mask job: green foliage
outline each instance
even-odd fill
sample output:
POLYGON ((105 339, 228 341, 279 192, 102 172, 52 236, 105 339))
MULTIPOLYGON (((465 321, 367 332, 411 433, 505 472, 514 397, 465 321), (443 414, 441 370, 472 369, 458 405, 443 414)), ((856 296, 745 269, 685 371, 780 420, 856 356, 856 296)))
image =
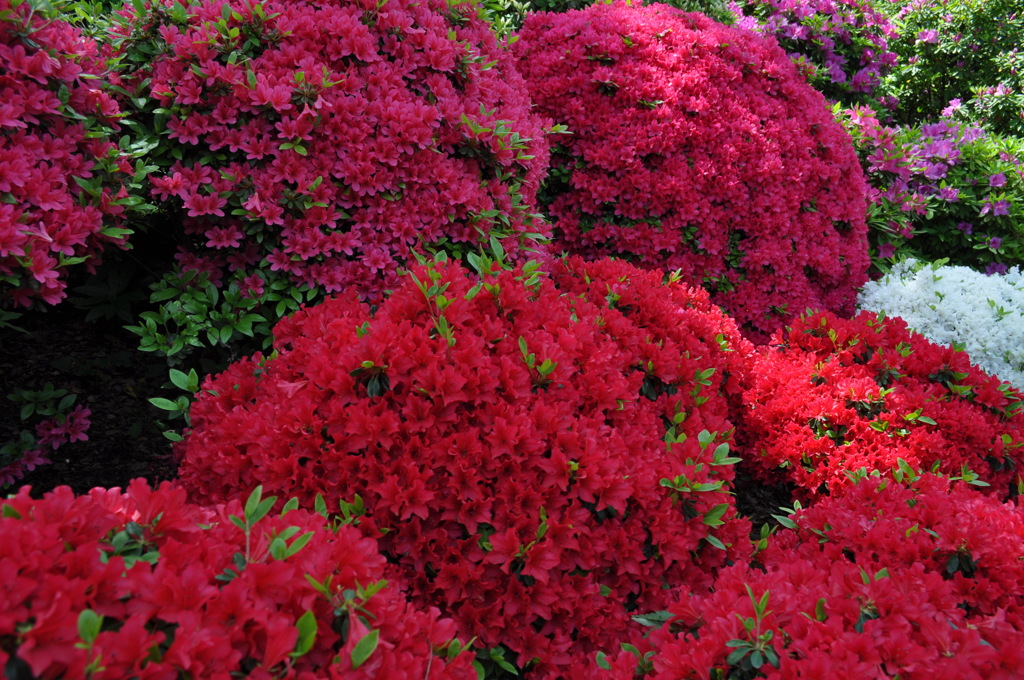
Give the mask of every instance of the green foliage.
MULTIPOLYGON (((1024 0, 960 0, 948 3, 929 2, 906 5, 902 3, 880 3, 880 9, 894 14, 893 21, 900 36, 890 47, 900 56, 900 64, 883 82, 888 94, 896 96, 900 103, 895 117, 901 123, 914 123, 937 118, 954 98, 966 102, 975 97, 978 88, 993 88, 1001 83, 1018 96, 1024 88, 1024 72, 1013 68, 1024 32, 1024 0)), ((1015 121, 996 116, 989 121, 991 131, 1005 133, 1020 125, 1019 118, 1015 121)))

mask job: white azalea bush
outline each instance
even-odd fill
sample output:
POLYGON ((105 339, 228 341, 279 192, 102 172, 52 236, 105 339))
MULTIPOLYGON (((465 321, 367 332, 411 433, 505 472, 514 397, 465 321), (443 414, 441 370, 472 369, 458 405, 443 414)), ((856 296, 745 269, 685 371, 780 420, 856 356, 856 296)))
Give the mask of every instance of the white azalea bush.
POLYGON ((939 260, 931 264, 908 259, 896 264, 884 278, 865 284, 858 298, 858 309, 904 318, 910 328, 941 345, 956 344, 966 350, 975 365, 1020 389, 1024 389, 1024 275, 1019 268, 1011 268, 1006 274, 989 276, 967 267, 946 265, 947 260, 939 260))

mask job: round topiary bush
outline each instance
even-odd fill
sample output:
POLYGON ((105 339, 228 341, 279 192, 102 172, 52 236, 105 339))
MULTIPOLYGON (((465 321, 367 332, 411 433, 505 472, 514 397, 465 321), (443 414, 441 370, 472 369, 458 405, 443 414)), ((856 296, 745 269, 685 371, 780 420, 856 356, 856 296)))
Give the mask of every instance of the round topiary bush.
POLYGON ((885 472, 898 467, 933 469, 989 484, 986 491, 1002 499, 1015 492, 1021 479, 1024 414, 1022 393, 973 366, 968 355, 952 346, 941 347, 908 330, 904 320, 863 312, 849 321, 818 313, 796 320, 787 332, 776 337, 778 344, 764 349, 751 364, 752 385, 743 397, 748 410, 744 431, 754 465, 766 479, 777 481, 780 476, 794 483, 804 497, 838 490, 850 482, 849 475, 861 470, 885 472))
POLYGON ((761 569, 739 564, 722 571, 713 594, 686 599, 668 609, 675 617, 651 635, 653 679, 713 677, 716 668, 722 677, 832 678, 839 663, 848 677, 874 678, 1008 680, 1024 675, 1024 604, 1019 585, 1024 569, 1019 558, 1024 552, 1024 521, 1018 509, 926 473, 909 487, 880 480, 866 480, 787 519, 793 530, 783 530, 769 540, 767 549, 757 555, 761 569))
POLYGON ((661 273, 643 272, 621 262, 586 263, 574 258, 553 264, 555 284, 528 269, 486 272, 481 282, 457 265, 419 266, 375 312, 350 294, 301 311, 276 326, 276 354, 243 360, 203 385, 182 450, 181 480, 197 500, 224 499, 257 482, 313 508, 319 495, 372 537, 407 584, 413 602, 438 607, 457 622, 461 636, 512 651, 512 661, 538 678, 564 677, 569 667, 590 668, 596 650, 632 627, 633 608, 661 609, 673 588, 706 588, 717 568, 748 553, 748 522, 737 517, 730 489, 732 478, 730 399, 735 402, 750 346, 702 290, 663 283, 661 273))
POLYGON ((153 161, 165 169, 151 177, 154 197, 183 213, 182 269, 203 271, 224 288, 226 275, 246 294, 261 297, 273 271, 286 273, 292 284, 330 293, 353 288, 372 299, 396 284, 397 273, 417 246, 431 246, 459 253, 498 237, 509 254, 547 230, 530 213, 548 156, 541 120, 530 113, 528 98, 511 62, 471 4, 451 5, 441 0, 427 2, 358 0, 249 2, 208 0, 181 5, 173 0, 159 0, 138 14, 127 11, 118 48, 123 83, 146 103, 134 116, 160 136, 153 161))
POLYGON ((132 180, 131 167, 109 136, 120 112, 117 104, 96 83, 106 70, 95 43, 32 1, 0 0, 0 285, 0 301, 26 307, 39 300, 53 305, 64 299, 68 269, 84 262, 91 272, 98 263, 103 249, 112 244, 124 247, 129 232, 122 223, 125 207, 141 202, 137 196, 129 196, 125 185, 132 180))
POLYGON ((383 579, 386 566, 374 543, 349 526, 331 526, 323 517, 253 494, 244 506, 238 501, 210 508, 188 504, 183 490, 168 484, 151 490, 143 480, 135 480, 125 492, 97 488, 78 498, 65 486, 38 499, 30 498, 30 486, 2 502, 0 525, 0 563, 4 577, 0 589, 5 605, 0 615, 0 667, 8 678, 90 678, 116 680, 190 677, 223 680, 234 678, 308 680, 315 678, 446 678, 465 680, 476 678, 470 654, 461 654, 452 623, 432 611, 416 611, 383 579))
POLYGON ((620 2, 562 14, 537 14, 528 19, 513 50, 538 111, 571 131, 553 148, 552 167, 543 196, 555 231, 555 246, 592 259, 607 254, 626 257, 646 267, 681 271, 685 281, 705 286, 751 338, 764 339, 789 316, 810 307, 853 313, 857 287, 866 280, 867 260, 865 184, 848 136, 831 116, 821 95, 808 86, 774 41, 661 5, 631 6, 620 2))

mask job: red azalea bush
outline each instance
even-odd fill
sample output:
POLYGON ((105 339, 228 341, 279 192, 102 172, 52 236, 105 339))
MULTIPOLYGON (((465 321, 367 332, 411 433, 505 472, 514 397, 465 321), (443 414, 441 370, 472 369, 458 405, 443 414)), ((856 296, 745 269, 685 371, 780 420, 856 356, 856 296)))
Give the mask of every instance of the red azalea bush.
POLYGON ((330 293, 355 288, 372 299, 395 284, 398 271, 418 244, 472 250, 495 235, 509 253, 547 229, 529 214, 547 159, 545 133, 507 56, 471 5, 451 6, 443 0, 425 2, 360 0, 250 2, 205 0, 183 7, 174 0, 158 0, 139 15, 126 11, 119 50, 124 84, 149 101, 142 115, 158 134, 166 127, 166 138, 154 154, 167 171, 151 178, 154 197, 184 212, 185 241, 178 259, 183 270, 206 271, 217 284, 228 271, 243 292, 260 298, 271 272, 286 272, 294 284, 330 293))
POLYGON ((183 444, 180 478, 195 499, 224 500, 256 482, 313 506, 319 493, 372 536, 408 585, 414 603, 437 606, 456 621, 464 638, 476 636, 484 646, 505 645, 532 677, 554 678, 589 667, 595 650, 634 627, 629 611, 664 607, 673 588, 706 588, 716 568, 749 554, 748 523, 736 516, 731 485, 729 398, 737 396, 744 360, 752 348, 702 290, 662 283, 662 276, 619 262, 590 263, 574 259, 553 263, 555 285, 528 267, 513 271, 488 271, 480 281, 455 264, 419 266, 375 312, 350 294, 304 310, 281 322, 275 330, 278 352, 241 361, 205 383, 191 413, 192 427, 183 444))
POLYGON ((513 50, 539 112, 572 131, 553 150, 552 169, 546 187, 547 211, 553 221, 557 246, 592 259, 606 254, 623 255, 646 267, 682 271, 684 279, 710 289, 713 301, 732 313, 748 337, 763 340, 791 314, 810 307, 853 314, 857 288, 865 281, 868 264, 865 183, 848 136, 832 117, 822 96, 806 84, 774 41, 658 4, 645 7, 616 3, 560 14, 537 14, 528 18, 513 50))
POLYGON ((272 678, 476 678, 469 654, 456 655, 452 623, 435 612, 414 611, 398 591, 382 580, 385 564, 374 543, 349 526, 330 528, 322 517, 299 509, 266 515, 274 501, 258 497, 245 508, 237 501, 210 509, 186 503, 184 490, 165 484, 154 490, 138 479, 126 491, 97 489, 77 498, 66 486, 32 500, 28 486, 1 504, 0 545, 0 666, 7 677, 165 680, 182 677, 222 680, 241 677, 265 680, 272 678))
POLYGON ((121 227, 125 206, 137 203, 138 197, 129 197, 123 183, 131 179, 131 167, 108 136, 120 112, 116 103, 95 84, 106 68, 94 42, 82 36, 79 30, 39 9, 37 3, 0 0, 0 282, 5 286, 1 296, 20 306, 29 306, 36 300, 55 305, 64 298, 68 268, 83 262, 93 270, 105 245, 124 245, 129 231, 121 227))
POLYGON ((1004 499, 1019 482, 1024 419, 1021 393, 973 366, 967 354, 952 347, 941 347, 908 330, 905 321, 864 312, 848 321, 820 313, 797 319, 786 333, 775 336, 779 344, 765 348, 751 364, 752 384, 743 397, 748 410, 744 431, 749 438, 750 459, 765 478, 786 477, 806 495, 835 491, 849 482, 848 473, 861 469, 883 471, 896 467, 901 457, 911 468, 935 468, 949 475, 960 475, 968 468, 992 486, 987 490, 1004 499))
POLYGON ((675 680, 712 677, 831 678, 840 667, 844 677, 946 680, 1010 680, 1024 675, 1024 598, 1019 587, 1024 574, 1024 521, 1018 509, 926 473, 909 487, 880 480, 864 481, 793 516, 788 522, 794 529, 778 533, 758 557, 763 569, 740 564, 723 571, 712 594, 698 596, 672 605, 669 625, 653 632, 648 643, 654 649, 652 677, 675 680))

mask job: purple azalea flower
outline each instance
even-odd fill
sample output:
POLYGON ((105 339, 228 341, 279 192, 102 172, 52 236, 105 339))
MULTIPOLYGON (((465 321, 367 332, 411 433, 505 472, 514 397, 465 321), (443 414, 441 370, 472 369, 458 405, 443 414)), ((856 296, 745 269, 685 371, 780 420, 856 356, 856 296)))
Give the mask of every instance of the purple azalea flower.
POLYGON ((1004 173, 1000 172, 990 176, 989 179, 989 185, 993 187, 1003 187, 1006 182, 1006 178, 1004 173))
POLYGON ((958 201, 959 195, 958 189, 953 187, 944 187, 939 190, 939 197, 946 202, 954 202, 958 201))

